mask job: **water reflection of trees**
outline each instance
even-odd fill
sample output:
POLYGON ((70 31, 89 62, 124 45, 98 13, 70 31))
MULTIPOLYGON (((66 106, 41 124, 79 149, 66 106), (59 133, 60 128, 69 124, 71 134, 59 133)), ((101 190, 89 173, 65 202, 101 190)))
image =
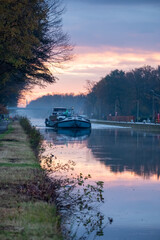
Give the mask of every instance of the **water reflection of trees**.
POLYGON ((109 166, 112 172, 116 172, 131 171, 141 176, 147 178, 156 173, 158 179, 160 174, 160 147, 159 149, 160 143, 160 135, 148 133, 132 131, 130 130, 113 129, 111 130, 94 130, 91 136, 88 140, 88 146, 92 151, 94 155, 98 160, 102 162, 107 166, 109 166))

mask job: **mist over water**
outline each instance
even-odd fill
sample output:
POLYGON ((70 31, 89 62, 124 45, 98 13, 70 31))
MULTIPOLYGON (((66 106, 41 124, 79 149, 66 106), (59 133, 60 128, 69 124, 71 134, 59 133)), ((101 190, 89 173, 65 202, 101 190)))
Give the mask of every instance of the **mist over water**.
MULTIPOLYGON (((59 130, 56 132, 52 129, 44 127, 44 119, 31 119, 32 123, 38 127, 43 135, 46 142, 54 144, 52 150, 58 161, 64 163, 70 160, 76 163, 74 170, 77 174, 82 173, 85 175, 92 174, 91 182, 100 181, 104 181, 104 202, 99 206, 104 216, 104 222, 107 222, 109 217, 113 218, 113 223, 108 225, 103 229, 104 237, 96 237, 96 239, 103 239, 118 240, 127 239, 148 240, 152 239, 156 240, 160 240, 160 206, 159 202, 160 196, 160 181, 159 177, 160 173, 160 134, 134 131, 131 129, 108 126, 104 126, 93 124, 91 131, 85 131, 59 130)), ((91 232, 87 239, 94 239, 94 234, 91 232)))
POLYGON ((26 114, 30 116, 33 118, 45 118, 53 112, 53 108, 58 107, 73 108, 75 113, 78 114, 83 114, 84 112, 84 107, 86 99, 86 96, 82 94, 76 95, 76 96, 73 94, 55 94, 53 95, 48 95, 38 98, 37 99, 32 101, 27 105, 25 111, 28 113, 26 114))

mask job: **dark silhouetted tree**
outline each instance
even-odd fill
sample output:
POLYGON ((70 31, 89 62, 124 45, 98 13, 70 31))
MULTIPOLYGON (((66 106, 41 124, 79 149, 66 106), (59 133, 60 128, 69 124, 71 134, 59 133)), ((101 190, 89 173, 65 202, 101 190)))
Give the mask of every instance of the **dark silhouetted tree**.
POLYGON ((0 102, 3 101, 3 104, 8 104, 9 96, 12 100, 15 97, 18 98, 21 90, 34 84, 55 83, 55 77, 51 72, 49 68, 49 64, 55 65, 60 64, 70 59, 71 55, 70 53, 71 49, 67 35, 63 33, 62 28, 62 18, 61 18, 63 10, 61 7, 59 0, 48 1, 46 0, 0 0, 0 102), (7 97, 5 96, 8 86, 15 88, 7 97), (14 96, 12 94, 14 91, 14 96))

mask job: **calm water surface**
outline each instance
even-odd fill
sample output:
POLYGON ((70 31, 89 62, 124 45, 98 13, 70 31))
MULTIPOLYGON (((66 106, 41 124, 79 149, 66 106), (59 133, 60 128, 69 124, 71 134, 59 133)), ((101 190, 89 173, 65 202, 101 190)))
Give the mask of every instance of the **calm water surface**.
MULTIPOLYGON (((130 129, 110 127, 93 124, 91 132, 86 130, 75 132, 65 130, 61 130, 56 133, 51 129, 46 129, 42 121, 33 119, 32 122, 39 127, 47 142, 53 143, 53 150, 54 154, 59 161, 64 162, 72 159, 76 164, 74 171, 78 173, 91 174, 93 183, 94 181, 104 181, 104 194, 105 202, 100 205, 100 210, 104 213, 106 223, 109 217, 113 218, 113 223, 107 225, 104 229, 104 236, 95 238, 98 239, 121 240, 160 240, 160 158, 160 134, 141 132, 137 132, 130 129)), ((87 239, 93 239, 92 233, 87 239)))

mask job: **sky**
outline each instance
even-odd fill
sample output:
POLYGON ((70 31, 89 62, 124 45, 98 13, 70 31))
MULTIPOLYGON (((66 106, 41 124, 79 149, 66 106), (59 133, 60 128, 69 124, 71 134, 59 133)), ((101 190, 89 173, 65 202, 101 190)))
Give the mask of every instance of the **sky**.
POLYGON ((63 30, 69 34, 72 44, 74 44, 74 59, 70 62, 66 63, 63 69, 51 69, 54 75, 60 79, 55 84, 49 85, 45 88, 35 87, 32 92, 25 93, 25 98, 29 101, 43 95, 57 93, 71 93, 78 94, 87 92, 87 80, 94 81, 98 81, 113 70, 117 69, 121 69, 125 71, 148 65, 155 67, 160 64, 160 0, 63 0, 66 9, 63 18, 63 30))

